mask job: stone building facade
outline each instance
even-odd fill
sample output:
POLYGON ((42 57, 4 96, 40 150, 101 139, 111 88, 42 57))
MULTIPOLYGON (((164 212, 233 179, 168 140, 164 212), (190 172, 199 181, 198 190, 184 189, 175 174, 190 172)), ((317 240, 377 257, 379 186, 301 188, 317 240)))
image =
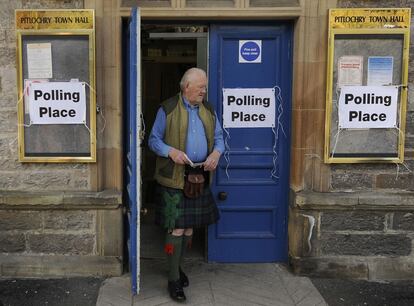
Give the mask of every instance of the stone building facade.
MULTIPOLYGON (((348 277, 366 279, 410 279, 414 276, 413 263, 414 198, 412 193, 414 180, 413 171, 413 150, 412 143, 413 131, 414 91, 412 86, 414 78, 413 55, 413 26, 411 22, 410 53, 408 78, 409 82, 404 164, 332 164, 327 167, 325 186, 316 189, 309 186, 300 191, 292 193, 290 224, 292 231, 298 231, 297 222, 304 225, 300 234, 303 239, 294 240, 290 248, 292 265, 300 273, 328 276, 341 275, 348 277), (305 215, 314 217, 314 226, 310 236, 311 224, 305 215), (305 240, 311 236, 311 250, 305 240)), ((336 8, 379 8, 414 7, 412 1, 337 1, 336 8)))
POLYGON ((0 150, 1 177, 0 181, 0 276, 118 275, 122 273, 123 232, 120 189, 112 188, 98 188, 96 182, 96 165, 76 163, 70 164, 44 163, 22 163, 18 162, 17 129, 17 93, 16 36, 14 16, 15 9, 75 9, 84 8, 84 1, 45 1, 2 1, 0 19, 0 103, 1 107, 0 150))
MULTIPOLYGON (((0 276, 103 275, 118 275, 122 273, 124 258, 122 179, 122 104, 120 56, 120 19, 128 16, 133 1, 52 0, 21 0, 0 2, 0 258, 0 276), (97 135, 97 164, 22 163, 18 162, 17 139, 16 39, 14 20, 14 9, 56 9, 87 8, 96 9, 97 102, 105 115, 105 122, 99 116, 96 129, 106 128, 97 135)), ((300 0, 294 9, 286 8, 289 1, 280 1, 282 10, 275 9, 270 17, 257 10, 248 11, 236 17, 230 11, 229 18, 264 19, 278 18, 294 20, 292 127, 289 221, 289 262, 295 272, 310 275, 339 276, 368 279, 412 279, 414 274, 414 90, 411 86, 414 80, 414 31, 412 18, 411 27, 408 102, 404 165, 386 164, 327 164, 323 163, 327 48, 328 8, 356 8, 411 7, 414 13, 414 0, 387 1, 339 0, 300 0)), ((189 20, 188 13, 179 1, 173 1, 178 8, 169 18, 189 20)), ((168 11, 147 11, 147 18, 166 18, 168 11)), ((202 18, 218 18, 218 10, 213 10, 202 18)), ((235 1, 239 6, 246 1, 235 1)))

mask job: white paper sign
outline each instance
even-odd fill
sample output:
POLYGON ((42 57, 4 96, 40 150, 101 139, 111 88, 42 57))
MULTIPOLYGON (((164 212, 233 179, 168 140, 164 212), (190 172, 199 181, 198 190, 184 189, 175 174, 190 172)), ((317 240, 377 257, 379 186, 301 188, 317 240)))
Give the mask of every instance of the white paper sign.
POLYGON ((341 90, 338 107, 339 123, 339 128, 350 128, 354 129, 375 128, 392 128, 396 127, 397 110, 398 88, 397 86, 344 86, 341 90))
POLYGON ((223 88, 223 126, 226 128, 247 128, 270 127, 275 127, 275 90, 272 88, 236 88, 238 89, 223 88))
POLYGON ((36 43, 34 44, 27 44, 27 53, 28 75, 28 79, 45 79, 52 78, 52 62, 51 43, 36 43))
POLYGON ((343 56, 339 58, 338 65, 338 86, 341 87, 345 85, 362 85, 363 67, 363 56, 343 56))
POLYGON ((49 82, 47 83, 31 83, 29 86, 29 102, 30 118, 31 124, 84 124, 86 117, 86 97, 85 84, 81 82, 49 82))
POLYGON ((388 85, 392 84, 393 78, 393 56, 370 56, 368 59, 368 68, 367 85, 388 85))

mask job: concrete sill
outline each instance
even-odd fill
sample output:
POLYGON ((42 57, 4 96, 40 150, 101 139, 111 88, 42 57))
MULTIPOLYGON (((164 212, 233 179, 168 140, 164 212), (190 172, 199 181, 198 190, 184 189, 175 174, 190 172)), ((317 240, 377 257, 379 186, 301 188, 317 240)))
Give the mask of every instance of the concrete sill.
POLYGON ((409 191, 405 192, 399 191, 392 192, 394 191, 350 192, 326 192, 328 193, 306 191, 302 191, 297 193, 291 191, 291 205, 297 208, 308 210, 348 210, 352 209, 361 210, 414 210, 414 192, 409 191))
POLYGON ((0 209, 32 209, 36 210, 47 209, 83 209, 87 210, 92 209, 118 209, 122 204, 122 195, 120 191, 108 190, 97 192, 59 192, 55 191, 47 192, 10 191, 0 191, 0 209))

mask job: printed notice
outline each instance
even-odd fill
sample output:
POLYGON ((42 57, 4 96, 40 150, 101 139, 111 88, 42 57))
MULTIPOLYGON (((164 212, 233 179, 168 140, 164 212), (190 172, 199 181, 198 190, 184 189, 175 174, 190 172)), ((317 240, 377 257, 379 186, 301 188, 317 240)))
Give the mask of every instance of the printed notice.
POLYGON ((362 85, 363 67, 363 56, 343 56, 339 58, 338 65, 338 86, 341 87, 345 85, 352 86, 357 86, 362 85))
POLYGON ((276 108, 275 103, 275 92, 274 88, 223 88, 223 126, 226 128, 250 128, 275 127, 275 112, 276 108))
POLYGON ((79 82, 51 82, 49 83, 30 83, 29 88, 29 100, 30 120, 31 124, 84 124, 86 117, 86 98, 85 83, 79 82))
POLYGON ((394 86, 344 86, 341 90, 338 106, 339 128, 361 129, 372 128, 396 128, 397 117, 398 87, 394 86))
POLYGON ((391 85, 393 80, 393 56, 372 56, 368 58, 368 74, 367 85, 391 85))
POLYGON ((44 83, 49 81, 46 79, 25 79, 24 82, 24 94, 23 92, 24 100, 24 110, 25 114, 29 114, 30 113, 29 108, 29 89, 32 83, 44 83))
POLYGON ((27 52, 28 74, 28 79, 47 79, 52 78, 52 64, 51 43, 37 43, 33 44, 27 44, 27 52))

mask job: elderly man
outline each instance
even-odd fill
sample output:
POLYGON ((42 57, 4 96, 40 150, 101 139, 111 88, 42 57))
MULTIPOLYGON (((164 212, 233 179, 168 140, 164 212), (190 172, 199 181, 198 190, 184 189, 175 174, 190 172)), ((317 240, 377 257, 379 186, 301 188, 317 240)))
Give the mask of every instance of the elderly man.
POLYGON ((175 96, 163 102, 157 114, 149 140, 149 147, 157 154, 155 177, 158 183, 157 190, 157 197, 156 222, 167 230, 166 239, 164 250, 168 257, 168 290, 172 299, 181 302, 186 300, 183 288, 189 286, 189 280, 181 268, 185 252, 191 245, 194 227, 202 227, 216 222, 219 217, 217 208, 209 186, 212 177, 211 172, 216 169, 221 154, 224 150, 223 133, 216 115, 211 105, 204 101, 207 87, 207 79, 206 74, 203 70, 196 68, 191 68, 184 73, 180 83, 181 92, 175 96))

